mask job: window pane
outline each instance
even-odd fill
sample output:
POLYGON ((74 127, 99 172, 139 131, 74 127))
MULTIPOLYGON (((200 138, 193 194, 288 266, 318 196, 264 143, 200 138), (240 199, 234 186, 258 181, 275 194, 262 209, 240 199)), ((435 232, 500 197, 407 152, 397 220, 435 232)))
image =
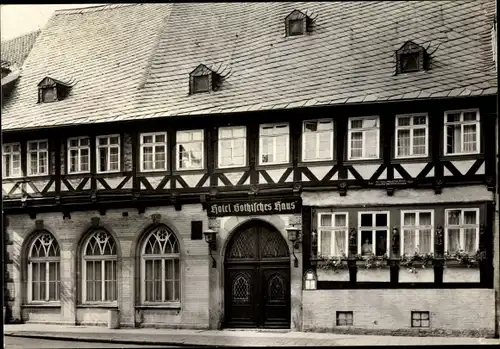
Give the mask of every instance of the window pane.
POLYGON ((361 242, 362 244, 361 249, 362 255, 366 255, 373 254, 373 240, 372 231, 370 230, 362 230, 361 233, 361 242))
POLYGON ((102 138, 98 138, 98 145, 103 146, 103 145, 107 145, 108 143, 108 138, 106 137, 102 138))
POLYGON ((385 230, 380 230, 376 231, 376 256, 380 256, 384 255, 387 251, 387 231, 385 230))
POLYGON ((413 129, 413 155, 424 155, 425 153, 425 145, 426 129, 424 128, 413 129))
POLYGON ((464 234, 465 244, 464 249, 466 253, 472 254, 476 253, 476 232, 477 232, 476 228, 466 228, 468 229, 464 229, 464 234))
POLYGON ((428 225, 432 225, 432 216, 431 212, 421 212, 419 215, 419 225, 422 226, 428 225))
POLYGON ((397 145, 398 156, 409 156, 410 154, 410 132, 409 128, 404 130, 398 130, 398 136, 397 140, 398 146, 397 145))
POLYGON ((361 214, 361 226, 367 227, 371 227, 372 225, 372 214, 361 214))
POLYGON ((336 256, 340 256, 343 254, 347 253, 347 251, 345 251, 346 245, 346 231, 344 230, 336 230, 338 231, 334 231, 334 253, 336 256))
POLYGON ((448 212, 448 225, 458 225, 460 224, 461 212, 460 210, 451 210, 449 211, 448 212))
POLYGON ((475 124, 473 125, 464 125, 464 133, 463 137, 464 147, 463 151, 466 152, 475 152, 477 149, 477 142, 476 126, 475 124))
POLYGON ((449 113, 451 114, 447 114, 447 121, 448 123, 453 122, 459 122, 460 120, 460 113, 449 113))
POLYGON ((413 118, 413 125, 425 125, 426 123, 426 117, 424 116, 416 116, 414 117, 413 118))
POLYGON ((477 224, 477 216, 476 211, 465 211, 464 214, 464 224, 477 224))
POLYGON ((143 143, 153 143, 153 136, 151 135, 146 135, 148 136, 143 136, 143 143))
POLYGON ((357 120, 351 120, 351 129, 358 129, 363 128, 363 120, 359 119, 355 119, 357 120))
POLYGON ((118 145, 119 143, 119 136, 113 136, 115 137, 110 137, 109 142, 111 143, 109 144, 118 145))
POLYGON ((81 138, 80 141, 80 146, 88 146, 89 144, 89 138, 81 138))
POLYGON ((347 227, 347 218, 345 214, 336 214, 335 217, 335 227, 347 227))
POLYGON ((89 150, 86 148, 82 149, 81 150, 81 160, 80 158, 81 164, 81 171, 88 171, 89 169, 89 150))
POLYGON ((100 158, 99 167, 99 171, 103 172, 108 170, 107 166, 108 160, 108 148, 99 148, 99 160, 100 158))
POLYGON ((381 214, 376 214, 376 226, 379 227, 383 227, 388 225, 387 222, 387 214, 383 213, 381 214))
POLYGON ((155 142, 158 143, 164 143, 166 140, 166 136, 163 134, 158 134, 160 135, 155 135, 155 142))
POLYGON ((476 121, 477 119, 477 114, 474 110, 474 112, 464 112, 464 121, 476 121))
POLYGON ((332 232, 330 231, 321 231, 320 234, 320 241, 321 251, 319 251, 320 254, 324 256, 330 256, 331 254, 331 244, 332 232))
POLYGON ((363 156, 362 150, 363 148, 363 133, 361 132, 354 132, 352 133, 351 134, 351 158, 359 158, 363 156))
POLYGON ((398 126, 410 126, 410 122, 411 118, 409 117, 398 117, 398 126))
POLYGON ((332 215, 330 214, 324 214, 320 215, 320 226, 327 227, 331 227, 332 225, 332 215))
POLYGON ((78 147, 79 141, 78 143, 78 139, 70 139, 70 147, 78 147))
POLYGON ((365 156, 368 158, 374 158, 378 157, 378 131, 376 130, 372 130, 368 131, 365 131, 365 156))
POLYGON ((34 153, 30 153, 30 174, 33 175, 38 173, 38 159, 37 154, 35 151, 34 153))
POLYGON ((416 231, 413 229, 404 229, 403 233, 404 235, 404 244, 403 253, 406 255, 412 255, 415 253, 416 245, 416 240, 415 242, 416 236, 416 231))
POLYGON ((447 153, 460 153, 461 151, 461 125, 449 125, 446 127, 447 137, 447 153))
POLYGON ((303 144, 304 148, 304 159, 307 160, 311 160, 316 158, 316 134, 312 132, 308 132, 303 134, 304 140, 303 144))
POLYGON ((318 128, 318 123, 315 121, 307 121, 305 122, 304 123, 304 132, 316 132, 318 128))
POLYGON ((460 249, 460 229, 448 229, 448 252, 451 253, 455 253, 459 251, 460 249))
POLYGON ((331 157, 332 150, 331 137, 331 132, 323 132, 318 134, 319 140, 319 151, 318 158, 321 159, 330 159, 331 157))
POLYGON ((431 230, 429 229, 420 229, 419 232, 419 242, 418 246, 419 250, 419 253, 430 253, 431 251, 431 230))
POLYGON ((47 287, 46 280, 46 273, 48 272, 46 269, 47 267, 45 262, 39 264, 40 280, 40 300, 46 300, 47 295, 46 294, 47 287))
POLYGON ((414 213, 404 213, 404 226, 415 226, 416 224, 416 214, 414 213))

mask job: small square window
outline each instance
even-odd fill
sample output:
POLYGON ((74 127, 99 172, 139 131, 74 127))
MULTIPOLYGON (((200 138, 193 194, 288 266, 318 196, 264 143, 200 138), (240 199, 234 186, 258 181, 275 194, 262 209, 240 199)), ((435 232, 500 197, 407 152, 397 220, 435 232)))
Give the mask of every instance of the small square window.
POLYGON ((409 72, 418 71, 420 67, 420 52, 416 52, 414 53, 401 54, 400 60, 401 68, 401 72, 409 72))
POLYGON ((351 311, 337 311, 336 314, 336 325, 339 326, 352 326, 353 324, 353 312, 351 311))
POLYGON ((43 89, 42 90, 42 102, 46 103, 49 102, 53 102, 56 100, 55 89, 53 88, 45 88, 43 89))
POLYGON ((423 311, 413 311, 411 312, 412 322, 411 327, 426 328, 430 327, 430 313, 427 311, 421 312, 423 311))
POLYGON ((290 20, 289 23, 289 35, 303 35, 303 19, 296 19, 294 20, 290 20))
POLYGON ((207 75, 202 75, 200 76, 194 76, 193 79, 193 92, 195 93, 208 92, 209 90, 209 76, 207 75))

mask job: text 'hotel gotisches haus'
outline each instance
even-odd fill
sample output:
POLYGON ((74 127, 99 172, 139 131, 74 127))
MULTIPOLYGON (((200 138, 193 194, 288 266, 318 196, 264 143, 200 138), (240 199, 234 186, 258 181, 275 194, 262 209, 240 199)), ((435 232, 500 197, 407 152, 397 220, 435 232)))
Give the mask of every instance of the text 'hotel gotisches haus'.
POLYGON ((221 328, 274 328, 361 333, 415 333, 494 336, 497 325, 498 283, 497 134, 496 8, 493 0, 473 1, 422 1, 126 4, 57 11, 41 31, 2 43, 2 150, 6 310, 7 322, 104 325, 114 313, 122 327, 221 328))

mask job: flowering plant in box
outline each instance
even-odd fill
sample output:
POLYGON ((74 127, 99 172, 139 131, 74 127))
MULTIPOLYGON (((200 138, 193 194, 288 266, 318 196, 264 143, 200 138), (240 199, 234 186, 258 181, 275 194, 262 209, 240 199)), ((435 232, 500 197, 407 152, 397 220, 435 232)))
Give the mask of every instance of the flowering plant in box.
POLYGON ((403 254, 400 258, 400 265, 407 268, 408 272, 417 274, 416 266, 419 265, 424 269, 430 264, 431 264, 434 257, 432 252, 426 253, 420 253, 417 247, 413 255, 409 255, 403 254))
POLYGON ((445 260, 452 261, 456 260, 461 265, 468 267, 468 268, 473 267, 477 267, 480 261, 486 260, 486 251, 478 251, 474 254, 466 253, 462 248, 460 250, 454 253, 445 252, 445 260))
POLYGON ((319 256, 317 260, 321 262, 319 263, 318 264, 318 268, 325 271, 329 270, 333 271, 337 273, 341 270, 346 268, 347 267, 347 263, 345 262, 346 258, 345 252, 341 252, 341 256, 319 256))
POLYGON ((367 255, 361 255, 359 254, 355 256, 356 260, 363 261, 365 262, 365 266, 368 270, 369 269, 373 267, 377 268, 381 268, 384 264, 384 263, 388 258, 387 254, 385 254, 381 256, 376 256, 375 254, 371 253, 367 255))

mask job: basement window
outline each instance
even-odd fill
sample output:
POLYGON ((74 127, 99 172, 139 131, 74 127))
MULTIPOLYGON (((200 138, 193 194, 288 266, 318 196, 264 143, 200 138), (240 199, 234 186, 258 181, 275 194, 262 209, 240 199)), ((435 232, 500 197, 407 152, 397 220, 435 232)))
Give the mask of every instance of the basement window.
POLYGON ((339 326, 352 326, 353 324, 353 312, 351 311, 337 311, 336 314, 336 325, 339 326))
POLYGON ((412 311, 411 314, 411 327, 418 328, 426 328, 430 327, 430 313, 427 311, 412 311))

